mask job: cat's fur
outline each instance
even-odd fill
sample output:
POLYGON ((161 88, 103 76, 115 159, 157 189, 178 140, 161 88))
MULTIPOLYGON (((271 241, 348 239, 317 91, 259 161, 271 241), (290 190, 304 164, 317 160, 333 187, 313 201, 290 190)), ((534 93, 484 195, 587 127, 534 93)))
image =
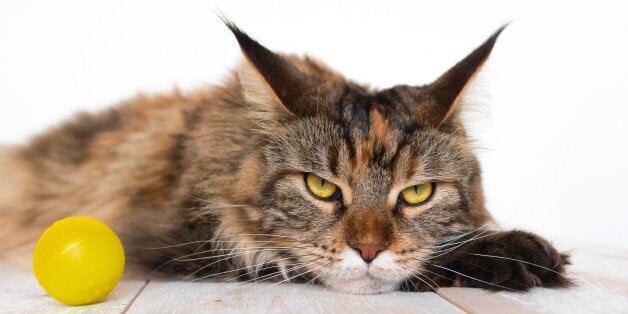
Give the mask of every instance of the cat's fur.
POLYGON ((541 237, 521 231, 492 231, 490 214, 485 210, 479 165, 459 117, 464 90, 487 59, 501 30, 433 83, 425 86, 400 85, 379 91, 351 82, 316 60, 272 53, 227 21, 237 39, 246 59, 224 84, 190 94, 177 92, 160 96, 140 96, 99 114, 84 114, 33 139, 28 145, 3 150, 0 187, 0 236, 4 250, 33 241, 51 223, 66 216, 83 215, 98 218, 113 228, 122 239, 129 261, 150 269, 210 278, 313 281, 352 293, 376 293, 399 289, 423 290, 440 286, 469 286, 496 289, 524 290, 534 286, 567 286, 564 269, 569 260, 541 237), (342 192, 337 200, 328 203, 311 196, 304 183, 303 173, 314 173, 338 185, 342 192), (419 206, 402 205, 397 200, 401 189, 424 182, 435 182, 435 191, 429 201, 419 206), (359 242, 388 247, 368 264, 351 245, 359 242))

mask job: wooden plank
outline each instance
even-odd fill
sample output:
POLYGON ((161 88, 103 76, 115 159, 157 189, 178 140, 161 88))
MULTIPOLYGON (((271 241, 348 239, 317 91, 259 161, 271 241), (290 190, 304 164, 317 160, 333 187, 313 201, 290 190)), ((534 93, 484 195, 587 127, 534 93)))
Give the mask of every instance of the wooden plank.
POLYGON ((116 288, 109 296, 99 303, 91 305, 81 306, 72 306, 66 305, 54 299, 48 295, 38 283, 33 273, 24 270, 22 265, 18 266, 5 260, 0 260, 0 312, 15 313, 32 312, 42 312, 46 313, 50 312, 79 313, 121 313, 127 308, 141 290, 146 284, 147 280, 122 280, 116 288))
MULTIPOLYGON (((131 312, 244 312, 269 312, 276 313, 299 312, 311 313, 330 312, 373 312, 461 313, 460 309, 473 313, 574 313, 597 312, 628 313, 628 251, 599 247, 585 246, 576 248, 573 253, 573 264, 568 270, 578 283, 578 287, 566 289, 549 289, 537 288, 527 293, 502 292, 494 293, 477 289, 451 288, 440 289, 439 294, 442 298, 432 293, 404 293, 400 292, 373 296, 348 295, 316 286, 292 284, 259 284, 198 282, 190 283, 161 279, 153 279, 147 284, 143 274, 129 270, 120 284, 105 301, 94 305, 79 307, 66 306, 49 297, 37 283, 28 262, 18 263, 7 258, 0 260, 0 312, 124 312, 126 308, 131 312)), ((17 256, 21 254, 10 254, 7 256, 17 256)))
POLYGON ((155 281, 151 280, 129 309, 129 313, 161 312, 165 310, 169 312, 209 312, 232 313, 374 313, 462 313, 461 311, 433 293, 406 293, 400 292, 378 295, 349 295, 326 289, 320 286, 296 284, 282 284, 260 283, 253 284, 237 283, 195 282, 190 283, 173 281, 155 281))
POLYGON ((526 293, 506 292, 488 292, 477 289, 459 288, 445 288, 438 291, 439 295, 464 310, 473 313, 588 313, 595 312, 618 313, 628 313, 628 255, 625 251, 617 250, 609 250, 602 252, 578 249, 573 251, 572 256, 573 265, 567 270, 578 286, 572 288, 560 289, 535 288, 526 293))

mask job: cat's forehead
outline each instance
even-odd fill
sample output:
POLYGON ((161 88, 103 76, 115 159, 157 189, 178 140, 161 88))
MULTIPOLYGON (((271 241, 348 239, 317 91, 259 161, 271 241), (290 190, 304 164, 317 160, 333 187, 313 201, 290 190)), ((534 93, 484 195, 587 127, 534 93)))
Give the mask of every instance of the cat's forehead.
POLYGON ((340 123, 344 127, 361 131, 382 137, 390 131, 409 130, 415 128, 417 123, 414 117, 416 111, 416 107, 420 105, 415 102, 416 87, 415 89, 403 85, 399 85, 391 88, 374 91, 370 91, 365 88, 350 86, 346 86, 333 105, 331 103, 333 119, 340 123))

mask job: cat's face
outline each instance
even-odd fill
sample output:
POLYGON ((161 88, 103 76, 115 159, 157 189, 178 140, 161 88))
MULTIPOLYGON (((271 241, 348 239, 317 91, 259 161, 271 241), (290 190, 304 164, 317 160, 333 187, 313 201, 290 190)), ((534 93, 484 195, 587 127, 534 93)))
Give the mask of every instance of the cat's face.
POLYGON ((462 90, 487 57, 496 35, 433 84, 421 87, 400 86, 380 91, 372 91, 347 81, 313 61, 279 56, 267 50, 234 28, 235 33, 249 62, 239 75, 244 95, 251 108, 252 117, 258 121, 261 142, 255 151, 259 165, 260 214, 255 217, 266 233, 274 237, 274 243, 288 249, 275 257, 290 275, 305 273, 331 287, 353 293, 376 293, 394 290, 402 282, 423 271, 422 265, 428 263, 437 243, 446 238, 475 228, 490 219, 484 209, 479 166, 457 114, 457 103, 462 90))
POLYGON ((295 246, 290 252, 323 282, 338 289, 361 294, 394 290, 401 281, 421 271, 421 265, 432 252, 432 247, 443 238, 468 230, 480 222, 471 213, 480 183, 477 162, 464 138, 417 125, 391 121, 383 116, 381 109, 348 104, 342 109, 353 114, 343 115, 349 119, 337 121, 317 117, 300 120, 285 126, 264 149, 267 176, 264 212, 274 234, 286 237, 286 245, 295 246))

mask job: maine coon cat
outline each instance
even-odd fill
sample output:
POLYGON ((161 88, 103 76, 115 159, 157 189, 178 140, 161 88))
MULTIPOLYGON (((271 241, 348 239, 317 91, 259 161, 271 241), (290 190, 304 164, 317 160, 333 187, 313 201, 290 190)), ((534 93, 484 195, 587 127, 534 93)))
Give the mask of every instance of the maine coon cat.
POLYGON ((82 215, 98 218, 113 228, 122 239, 129 261, 150 269, 197 278, 315 282, 351 293, 380 293, 397 289, 424 290, 445 286, 463 286, 496 289, 525 290, 534 286, 568 286, 564 268, 569 259, 540 236, 522 231, 496 231, 484 205, 480 167, 460 118, 464 91, 487 59, 502 29, 432 83, 424 86, 399 85, 378 91, 348 80, 314 59, 273 53, 229 22, 225 22, 241 46, 245 61, 223 84, 195 92, 153 96, 140 96, 97 114, 84 113, 19 147, 6 148, 1 156, 0 211, 0 236, 4 250, 33 242, 50 223, 67 216, 82 215))

